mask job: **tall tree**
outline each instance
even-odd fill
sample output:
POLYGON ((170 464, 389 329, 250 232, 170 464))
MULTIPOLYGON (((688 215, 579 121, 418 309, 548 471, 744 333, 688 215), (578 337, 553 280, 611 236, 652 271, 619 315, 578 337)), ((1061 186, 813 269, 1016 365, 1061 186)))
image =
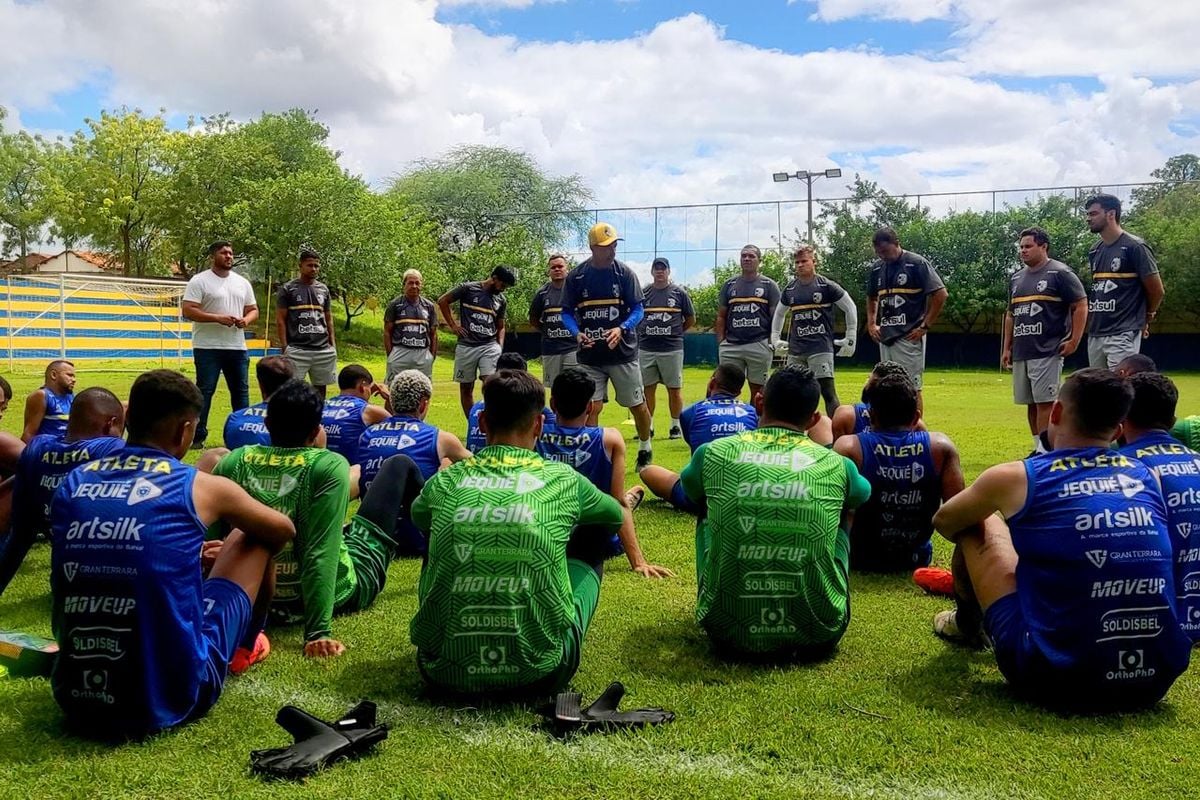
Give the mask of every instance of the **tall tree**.
POLYGON ((30 246, 39 242, 50 215, 47 186, 47 145, 40 136, 32 136, 23 131, 5 131, 3 125, 6 111, 0 106, 0 237, 3 243, 0 253, 9 258, 16 256, 20 259, 21 269, 25 269, 30 246))
POLYGON ((1132 212, 1149 206, 1166 196, 1179 186, 1188 182, 1200 181, 1200 156, 1187 153, 1173 156, 1167 159, 1163 166, 1152 171, 1151 175, 1158 183, 1134 189, 1132 193, 1132 212))

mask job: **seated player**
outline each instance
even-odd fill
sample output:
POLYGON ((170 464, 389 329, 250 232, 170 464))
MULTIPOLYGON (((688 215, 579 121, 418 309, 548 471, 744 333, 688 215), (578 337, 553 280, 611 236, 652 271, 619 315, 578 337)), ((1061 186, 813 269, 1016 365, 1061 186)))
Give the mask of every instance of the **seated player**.
POLYGON ((1158 477, 1166 503, 1166 522, 1172 546, 1178 612, 1182 628, 1193 642, 1200 641, 1200 453, 1176 441, 1169 431, 1174 422, 1179 391, 1167 376, 1154 372, 1141 372, 1128 379, 1134 391, 1134 399, 1122 427, 1126 444, 1120 448, 1120 452, 1145 464, 1158 477))
POLYGON ((368 427, 360 437, 358 463, 360 467, 359 484, 359 495, 364 497, 384 460, 393 455, 404 454, 413 460, 426 481, 446 462, 453 463, 472 456, 457 437, 424 421, 431 400, 433 387, 430 379, 418 370, 403 370, 394 376, 389 386, 393 415, 384 421, 368 427))
MULTIPOLYGON (((466 448, 472 453, 476 453, 486 445, 485 437, 479 424, 479 416, 484 407, 484 400, 482 399, 472 405, 468 413, 467 422, 467 434, 465 442, 466 448)), ((521 354, 514 352, 508 352, 500 354, 496 363, 496 369, 513 369, 527 372, 527 361, 521 354)), ((543 409, 544 421, 548 423, 554 423, 554 412, 548 407, 543 409)))
POLYGON ((627 499, 624 485, 626 450, 624 440, 616 428, 586 425, 594 403, 595 384, 587 372, 577 367, 568 367, 559 373, 552 386, 550 404, 556 416, 555 422, 545 422, 536 449, 546 459, 567 464, 586 478, 599 490, 607 493, 623 506, 624 521, 607 554, 610 558, 624 551, 634 572, 648 578, 673 577, 671 570, 647 562, 640 549, 630 507, 640 504, 642 493, 641 487, 627 499))
POLYGON ((1171 436, 1191 449, 1200 450, 1200 415, 1193 415, 1182 419, 1178 419, 1172 427, 1170 431, 1171 436))
POLYGON ((429 535, 430 549, 418 583, 418 610, 409 628, 421 674, 433 687, 472 695, 551 694, 565 687, 579 666, 582 643, 598 603, 604 555, 610 535, 623 524, 622 506, 565 464, 545 460, 533 451, 541 433, 544 390, 540 382, 527 372, 503 369, 482 385, 486 406, 481 419, 488 445, 473 458, 458 463, 432 476, 412 507, 412 520, 429 535))
POLYGON ((72 362, 64 360, 53 360, 45 368, 44 385, 27 397, 24 412, 24 424, 21 439, 28 444, 36 435, 65 435, 69 414, 74 397, 73 391, 76 381, 75 369, 72 362))
POLYGON ((13 391, 10 383, 4 377, 0 376, 0 419, 2 419, 8 408, 13 396, 13 391))
POLYGON ((373 405, 369 401, 372 396, 379 395, 387 403, 390 398, 386 387, 374 381, 371 372, 361 365, 351 364, 343 368, 338 375, 339 394, 325 401, 321 424, 326 437, 326 448, 341 455, 352 465, 358 464, 358 445, 362 434, 368 426, 385 421, 390 415, 385 406, 373 405))
POLYGON ((65 713, 68 727, 85 735, 108 738, 144 736, 202 717, 219 698, 230 658, 249 625, 253 606, 272 572, 272 556, 295 534, 291 520, 255 501, 232 481, 201 473, 181 461, 191 445, 204 401, 198 388, 183 375, 166 369, 141 374, 131 388, 127 416, 128 444, 124 450, 72 470, 56 494, 52 506, 52 621, 60 650, 51 679, 54 697, 65 713), (220 521, 238 530, 229 536, 206 581, 202 579, 200 553, 208 526, 220 521))
MULTIPOLYGON (((682 437, 692 453, 702 444, 727 436, 755 429, 758 422, 757 413, 752 405, 740 401, 739 397, 745 382, 745 373, 738 364, 726 363, 718 366, 714 371, 707 386, 705 399, 686 408, 680 417, 682 437)), ((695 514, 700 510, 690 503, 684 493, 677 473, 657 465, 648 465, 637 474, 654 495, 665 500, 677 509, 695 514)))
POLYGON ((830 654, 849 624, 849 541, 845 526, 852 509, 866 501, 871 490, 851 461, 810 440, 803 431, 815 420, 820 394, 819 383, 808 368, 792 364, 773 373, 755 400, 760 428, 700 445, 681 474, 685 496, 707 512, 697 523, 698 620, 720 653, 778 658, 815 658, 830 654))
POLYGON ((387 566, 401 548, 396 538, 397 522, 424 485, 418 469, 407 456, 394 456, 384 461, 372 486, 350 523, 343 527, 350 490, 349 468, 345 458, 314 445, 321 426, 322 398, 315 388, 300 380, 290 380, 272 394, 265 421, 272 438, 272 445, 247 445, 228 454, 215 467, 214 474, 226 476, 247 490, 253 498, 287 515, 295 523, 296 537, 276 558, 277 576, 271 616, 285 623, 304 623, 304 654, 309 657, 337 656, 344 652, 344 645, 333 637, 332 616, 359 611, 371 605, 385 584, 387 566))
POLYGON ((295 377, 295 365, 287 356, 266 356, 257 362, 255 371, 262 402, 230 413, 225 422, 223 436, 225 448, 232 450, 248 444, 269 444, 271 439, 264 423, 268 401, 271 395, 287 381, 295 377))
MULTIPOLYGON (((869 428, 870 422, 867 399, 868 390, 873 380, 886 375, 900 374, 909 377, 903 366, 895 362, 881 361, 873 367, 863 388, 861 402, 838 406, 832 418, 832 435, 834 443, 842 436, 860 433, 869 428)), ((924 423, 918 423, 919 429, 924 430, 924 423)))
POLYGON ((851 460, 871 485, 871 498, 856 511, 850 533, 851 569, 876 572, 910 571, 929 565, 932 555, 933 516, 942 503, 961 491, 964 483, 958 452, 946 434, 918 430, 917 390, 907 375, 891 374, 873 379, 866 388, 871 425, 859 434, 838 438, 833 450, 851 460))
POLYGON ((1015 690, 1047 705, 1094 713, 1149 706, 1158 701, 1187 666, 1192 642, 1179 626, 1170 539, 1166 525, 1166 506, 1154 475, 1144 463, 1108 449, 1134 399, 1128 382, 1105 369, 1082 369, 1067 377, 1049 415, 1052 452, 988 468, 973 484, 944 504, 934 518, 936 529, 956 544, 953 566, 957 609, 938 613, 933 630, 944 639, 977 646, 990 636, 999 669, 1015 690))
POLYGON ((65 436, 46 434, 35 436, 23 450, 17 465, 11 498, 11 525, 0 545, 0 594, 7 588, 37 536, 48 536, 50 532, 50 505, 54 493, 71 471, 78 466, 115 453, 123 448, 124 406, 108 389, 93 387, 83 391, 74 399, 65 436))

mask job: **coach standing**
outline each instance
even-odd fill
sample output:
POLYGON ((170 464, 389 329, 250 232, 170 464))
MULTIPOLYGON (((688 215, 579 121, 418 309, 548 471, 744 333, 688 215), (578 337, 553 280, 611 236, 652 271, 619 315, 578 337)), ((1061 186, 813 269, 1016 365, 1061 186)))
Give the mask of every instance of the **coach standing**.
POLYGON ((578 340, 562 323, 562 303, 568 269, 566 258, 560 254, 553 254, 548 261, 548 281, 538 289, 531 302, 528 322, 541 334, 541 356, 544 386, 550 387, 556 377, 564 368, 578 366, 578 340))
POLYGON ((670 281, 670 265, 668 259, 659 256, 652 261, 651 271, 653 282, 643 290, 644 318, 639 330, 639 360, 647 412, 652 421, 655 408, 657 384, 662 382, 667 390, 670 419, 669 439, 682 438, 680 423, 683 406, 682 392, 684 347, 682 334, 695 324, 695 311, 690 297, 685 289, 670 281))
POLYGON ((719 345, 719 364, 732 363, 743 369, 749 384, 751 402, 765 383, 774 353, 769 342, 773 317, 781 297, 780 288, 774 280, 760 274, 761 252, 757 246, 748 243, 740 252, 741 275, 728 279, 720 289, 718 309, 714 329, 719 345))
MULTIPOLYGON (((568 273, 563 299, 562 321, 580 343, 579 363, 596 384, 593 400, 605 400, 608 382, 612 381, 618 404, 628 409, 634 418, 639 442, 637 470, 651 464, 650 417, 645 404, 638 359, 638 342, 636 330, 644 315, 642 293, 636 276, 630 268, 615 258, 616 243, 620 240, 614 227, 606 223, 598 223, 589 230, 588 239, 591 256, 568 273)), ((596 426, 600 405, 594 402, 586 424, 596 426)))
POLYGON ((1090 294, 1088 328, 1088 354, 1090 367, 1114 369, 1121 360, 1140 351, 1141 339, 1149 337, 1149 326, 1164 298, 1165 291, 1153 253, 1143 240, 1124 231, 1120 225, 1121 206, 1120 199, 1108 194, 1099 194, 1085 201, 1086 220, 1090 231, 1099 235, 1101 239, 1090 249, 1089 258, 1093 281, 1090 294))
POLYGON ((320 268, 320 256, 312 249, 302 249, 299 255, 299 277, 281 285, 276 293, 276 325, 278 338, 285 355, 291 359, 296 368, 294 377, 303 381, 306 377, 324 399, 328 385, 337 381, 337 355, 329 289, 317 279, 320 268))
POLYGON ((1021 231, 1018 252, 1023 265, 1010 279, 1010 303, 1004 319, 1001 367, 1013 370, 1014 403, 1027 406, 1027 417, 1036 452, 1044 451, 1039 435, 1048 429, 1051 408, 1058 395, 1064 358, 1075 352, 1085 330, 1087 314, 1086 296, 1081 281, 1070 268, 1048 256, 1049 235, 1041 227, 1032 227, 1021 231))
POLYGON ((387 358, 385 385, 389 384, 394 375, 406 369, 416 369, 432 379, 432 370, 438 347, 436 310, 432 301, 422 296, 423 280, 422 274, 417 269, 407 269, 403 275, 403 293, 391 301, 385 309, 383 345, 387 358))
POLYGON ((437 302, 443 317, 458 338, 455 354, 453 380, 460 385, 460 400, 465 418, 469 418, 471 408, 474 404, 473 389, 476 376, 482 381, 496 371, 496 362, 503 349, 507 303, 503 291, 515 285, 517 276, 509 267, 497 266, 487 280, 463 283, 442 295, 437 302), (459 301, 459 320, 454 318, 450 305, 452 301, 459 301))
POLYGON ((192 350, 197 382, 203 397, 203 406, 193 441, 193 450, 204 446, 211 402, 219 377, 223 374, 230 394, 232 410, 239 410, 249 405, 248 358, 244 329, 256 321, 259 314, 252 286, 244 277, 233 272, 234 253, 230 241, 216 241, 208 247, 211 268, 193 276, 188 282, 182 298, 181 314, 193 322, 192 350))
POLYGON ((948 296, 944 283, 932 265, 922 256, 902 249, 895 231, 886 227, 876 231, 873 237, 873 247, 878 259, 872 266, 868 281, 867 332, 879 345, 881 361, 891 361, 901 364, 913 380, 918 390, 918 407, 923 409, 922 389, 926 346, 926 334, 938 318, 948 296))

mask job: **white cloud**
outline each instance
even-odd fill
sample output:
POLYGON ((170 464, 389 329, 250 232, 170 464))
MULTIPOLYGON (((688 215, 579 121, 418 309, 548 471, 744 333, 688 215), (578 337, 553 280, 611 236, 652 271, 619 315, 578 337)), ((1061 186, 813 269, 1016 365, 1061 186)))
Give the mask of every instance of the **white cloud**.
MULTIPOLYGON (((916 22, 947 17, 955 4, 954 0, 816 0, 817 10, 813 15, 814 19, 829 22, 834 22, 859 17, 865 17, 916 22)), ((814 0, 788 0, 790 6, 802 2, 810 3, 814 0)))

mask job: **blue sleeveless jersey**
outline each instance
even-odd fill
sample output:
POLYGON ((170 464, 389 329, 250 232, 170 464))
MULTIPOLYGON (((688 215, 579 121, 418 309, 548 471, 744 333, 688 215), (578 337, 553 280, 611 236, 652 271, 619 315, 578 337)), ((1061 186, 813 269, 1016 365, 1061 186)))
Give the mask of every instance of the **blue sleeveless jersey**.
POLYGON ((426 481, 433 476, 441 466, 438 454, 438 428, 414 417, 394 416, 383 422, 367 427, 360 439, 358 449, 358 462, 361 466, 360 479, 360 497, 365 496, 367 490, 377 474, 384 460, 393 455, 404 454, 414 461, 426 481))
POLYGON ((207 664, 207 644, 202 632, 204 608, 199 553, 206 533, 193 504, 195 469, 158 450, 127 446, 122 452, 90 462, 70 474, 56 494, 52 509, 52 619, 60 651, 51 679, 54 696, 68 718, 102 732, 147 733, 184 721, 197 703, 207 664))
POLYGON ((125 445, 124 439, 114 437, 99 437, 69 442, 55 435, 43 434, 34 437, 22 452, 17 465, 14 484, 13 525, 15 529, 48 535, 50 531, 50 508, 53 495, 69 473, 78 466, 121 450, 125 445))
POLYGON ((741 402, 736 398, 726 394, 715 394, 684 409, 680 418, 682 436, 691 451, 711 441, 757 428, 757 414, 752 405, 741 402))
MULTIPOLYGON (((466 448, 473 454, 477 453, 486 446, 486 438, 479 425, 479 416, 484 407, 483 400, 477 402, 469 409, 467 435, 464 443, 466 448)), ((544 424, 550 424, 556 422, 556 415, 547 407, 543 407, 544 424)))
POLYGON ((1200 640, 1200 454, 1181 444, 1165 431, 1157 431, 1121 448, 1120 452, 1142 461, 1159 479, 1166 504, 1168 531, 1172 546, 1177 606, 1181 627, 1194 642, 1200 640))
POLYGON ((871 485, 871 497, 855 513, 851 534, 851 562, 854 568, 885 571, 914 568, 928 563, 931 552, 932 519, 941 502, 941 477, 934 465, 930 434, 925 431, 888 432, 866 430, 857 434, 862 454, 862 474, 871 485))
POLYGON ((561 426, 556 423, 544 423, 542 434, 536 448, 538 454, 547 459, 567 464, 586 478, 603 493, 609 495, 612 485, 612 462, 604 447, 602 427, 573 427, 561 426))
POLYGON ((322 417, 322 426, 326 434, 326 448, 343 456, 351 464, 358 463, 358 447, 360 438, 367 427, 363 421, 363 412, 369 403, 361 397, 350 395, 338 395, 325 402, 322 417))
POLYGON ((1176 610, 1171 545, 1166 526, 1167 511, 1164 499, 1147 465, 1101 447, 1053 451, 1024 460, 1028 484, 1026 504, 1007 521, 1019 560, 1016 570, 1017 595, 1031 643, 1073 688, 1096 692, 1133 694, 1173 680, 1187 667, 1192 642, 1180 628, 1176 610))
POLYGON ((270 446, 270 436, 265 424, 268 403, 263 402, 237 411, 231 412, 226 421, 223 432, 224 444, 227 449, 234 450, 243 446, 255 444, 270 446))
POLYGON ((53 435, 61 438, 65 436, 74 397, 73 392, 61 395, 44 386, 39 389, 45 397, 45 413, 36 433, 38 435, 53 435))
POLYGON ((870 429, 869 408, 867 404, 862 402, 856 402, 854 406, 855 415, 854 420, 854 428, 853 433, 857 434, 870 429))

